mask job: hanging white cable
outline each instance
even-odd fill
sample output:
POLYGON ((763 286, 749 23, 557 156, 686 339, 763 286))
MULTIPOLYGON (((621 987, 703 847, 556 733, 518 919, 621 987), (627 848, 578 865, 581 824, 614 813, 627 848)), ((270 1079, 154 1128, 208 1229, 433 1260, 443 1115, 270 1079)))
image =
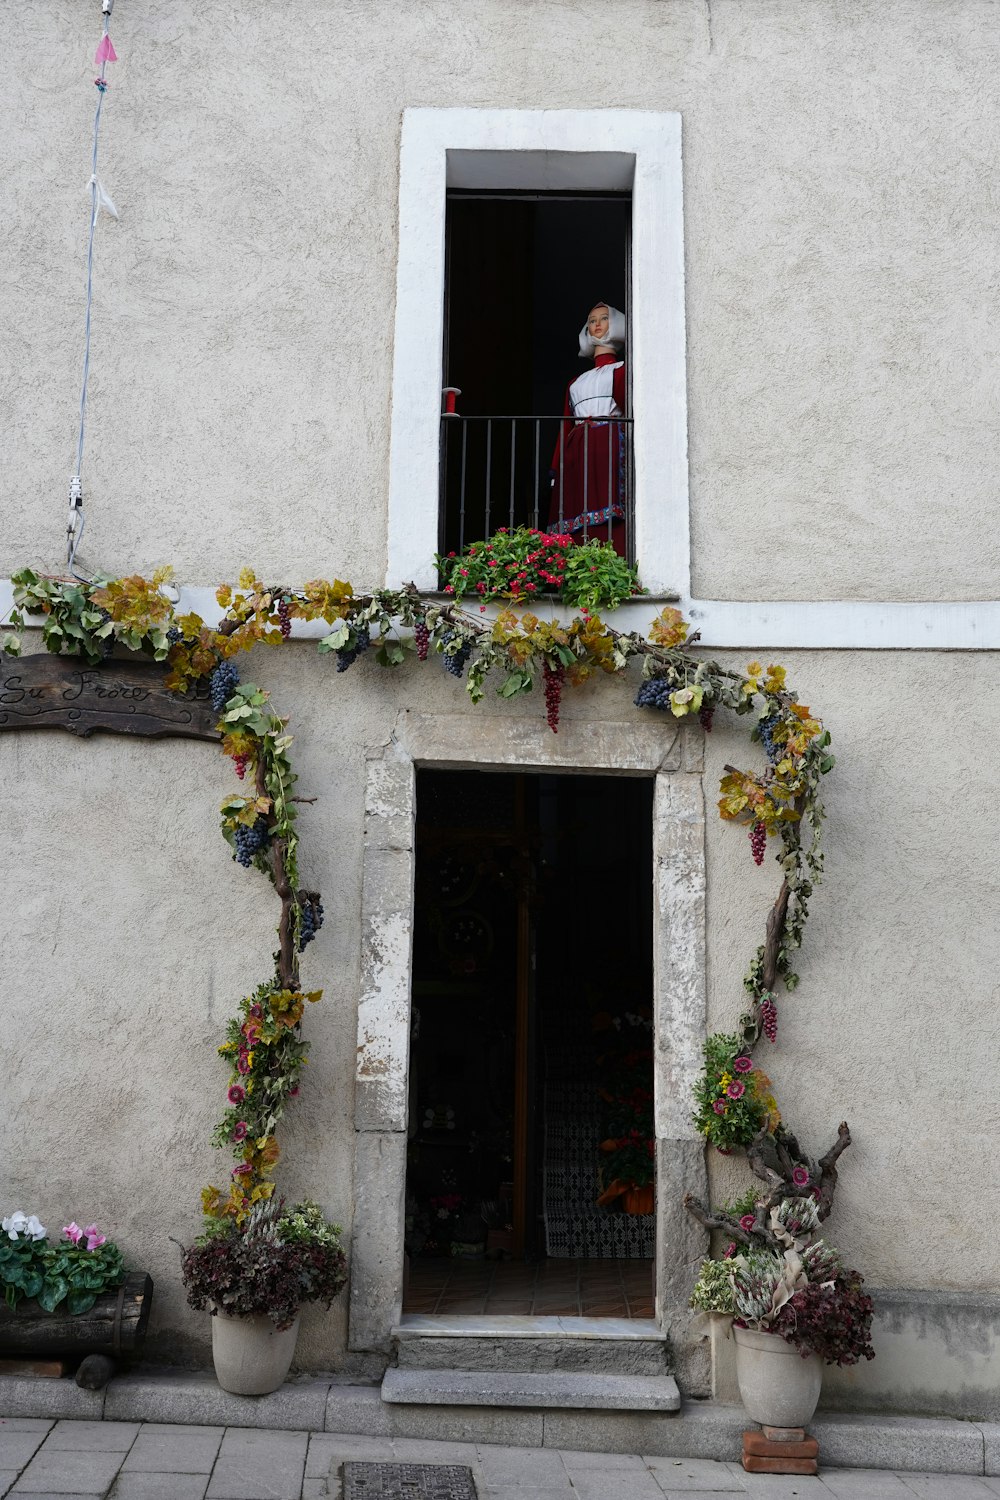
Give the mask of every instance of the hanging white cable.
POLYGON ((93 251, 97 219, 102 207, 117 217, 117 212, 97 176, 99 130, 103 101, 107 86, 106 77, 107 61, 117 59, 109 35, 109 26, 114 0, 102 0, 103 31, 96 58, 100 63, 100 73, 95 80, 98 96, 94 119, 92 143, 91 206, 86 268, 86 305, 83 370, 80 397, 78 433, 75 468, 69 482, 69 513, 67 527, 67 565, 74 576, 79 577, 75 569, 75 556, 81 540, 85 524, 81 475, 84 446, 86 406, 89 374, 93 286, 93 251))

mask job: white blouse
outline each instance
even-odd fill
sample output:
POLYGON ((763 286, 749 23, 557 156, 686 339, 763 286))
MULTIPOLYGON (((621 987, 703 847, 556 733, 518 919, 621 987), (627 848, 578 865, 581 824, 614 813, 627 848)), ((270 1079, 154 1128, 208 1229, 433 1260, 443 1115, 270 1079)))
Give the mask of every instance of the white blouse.
POLYGON ((569 387, 569 397, 574 417, 578 419, 587 418, 601 418, 624 415, 613 397, 614 372, 621 368, 624 361, 609 363, 589 369, 576 379, 569 387))

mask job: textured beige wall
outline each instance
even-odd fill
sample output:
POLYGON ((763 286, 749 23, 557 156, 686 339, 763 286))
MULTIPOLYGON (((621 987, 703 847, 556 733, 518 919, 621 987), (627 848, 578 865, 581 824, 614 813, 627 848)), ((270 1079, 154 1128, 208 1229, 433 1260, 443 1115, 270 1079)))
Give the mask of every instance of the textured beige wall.
MULTIPOLYGON (((117 8, 100 171, 123 216, 98 230, 85 561, 115 573, 173 561, 185 583, 212 583, 252 560, 269 576, 382 576, 399 122, 404 105, 664 107, 684 114, 694 583, 703 597, 968 598, 995 595, 996 320, 988 317, 998 274, 991 173, 997 146, 997 6, 977 1, 625 0, 621 3, 308 3, 286 15, 249 3, 130 0, 117 8)), ((5 915, 0 931, 4 1097, 0 1198, 55 1223, 93 1213, 156 1278, 159 1349, 191 1353, 205 1325, 184 1309, 169 1235, 195 1232, 198 1188, 225 1165, 207 1144, 226 1076, 213 1051, 234 1001, 269 970, 272 897, 263 881, 234 867, 214 823, 232 774, 210 746, 0 735, 5 915)), ((830 725, 841 764, 829 786, 828 881, 816 895, 799 992, 786 1003, 771 1071, 790 1122, 820 1151, 845 1115, 855 1131, 832 1235, 877 1285, 1000 1290, 995 1260, 997 975, 995 748, 1000 727, 992 656, 803 653, 788 660, 793 682, 830 725)), ((28 561, 58 567, 78 391, 95 13, 67 0, 0 14, 10 68, 0 258, 0 575, 28 561)), ((303 794, 303 876, 323 891, 329 919, 305 966, 328 997, 307 1019, 315 1065, 287 1131, 289 1193, 309 1189, 349 1226, 363 745, 384 739, 401 705, 454 711, 458 691, 434 664, 389 678, 367 661, 340 679, 304 645, 252 665, 293 721, 303 794)), ((709 821, 709 960, 711 1024, 730 1025, 777 875, 753 868, 744 835, 709 821)), ((315 1367, 340 1358, 344 1313, 309 1315, 300 1355, 315 1367)), ((569 701, 566 713, 628 717, 626 685, 604 682, 569 701)), ((724 760, 743 759, 742 729, 718 730, 709 743, 708 796, 724 760)), ((532 715, 544 735, 540 702, 490 703, 479 713, 532 715)), ((719 1193, 742 1168, 712 1157, 719 1193)))
MULTIPOLYGON (((994 0, 664 0, 458 0, 304 0, 286 17, 250 1, 130 0, 113 17, 118 48, 102 131, 101 172, 123 215, 99 228, 90 423, 85 471, 89 560, 114 572, 172 560, 188 582, 214 582, 252 555, 266 571, 294 577, 335 569, 369 580, 382 576, 395 255, 398 134, 404 106, 621 107, 680 110, 684 121, 694 591, 705 598, 973 598, 997 595, 1000 564, 993 513, 998 442, 995 193, 1000 84, 994 0)), ((2 9, 0 32, 11 67, 5 134, 5 233, 0 247, 2 572, 26 560, 57 561, 78 394, 95 15, 73 0, 2 9)))
MULTIPOLYGON (((62 1213, 106 1219, 134 1263, 150 1267, 158 1281, 156 1323, 164 1353, 200 1336, 204 1323, 184 1308, 170 1232, 186 1239, 198 1228, 198 1188, 226 1167, 206 1142, 223 1101, 224 1068, 213 1052, 241 990, 268 974, 273 898, 263 879, 236 867, 215 827, 217 804, 233 783, 231 769, 211 746, 98 738, 84 743, 54 733, 0 736, 0 785, 5 786, 5 921, 0 932, 0 969, 5 997, 2 1198, 60 1224, 62 1213)), ((998 1044, 996 904, 1000 853, 989 766, 1000 723, 986 657, 808 654, 789 659, 791 679, 830 724, 841 761, 829 783, 828 876, 815 898, 797 993, 782 1004, 778 1047, 762 1055, 789 1121, 809 1150, 823 1151, 846 1116, 857 1141, 846 1157, 831 1236, 875 1285, 1000 1291, 995 1255, 998 1112, 991 1061, 998 1044), (928 731, 935 704, 977 704, 952 735, 928 731)), ((453 713, 461 692, 434 662, 389 676, 367 660, 340 677, 305 645, 256 658, 250 666, 291 719, 302 794, 320 799, 302 810, 302 878, 322 889, 328 920, 304 962, 304 977, 327 993, 305 1022, 315 1060, 282 1136, 288 1156, 284 1190, 313 1192, 349 1229, 364 744, 385 741, 400 706, 453 713)), ((778 882, 775 866, 753 867, 745 834, 710 817, 708 824, 710 1023, 729 1028, 741 1006, 740 980, 778 882)), ((329 1316, 311 1312, 301 1353, 304 1363, 327 1365, 341 1357, 344 1308, 329 1316)), ((627 685, 604 681, 567 697, 566 715, 627 717, 627 685)), ((707 797, 725 761, 751 762, 742 722, 720 723, 708 743, 707 797)), ((481 705, 501 736, 511 717, 525 715, 547 736, 539 700, 481 705)), ((711 1155, 717 1197, 748 1180, 744 1165, 711 1155)))

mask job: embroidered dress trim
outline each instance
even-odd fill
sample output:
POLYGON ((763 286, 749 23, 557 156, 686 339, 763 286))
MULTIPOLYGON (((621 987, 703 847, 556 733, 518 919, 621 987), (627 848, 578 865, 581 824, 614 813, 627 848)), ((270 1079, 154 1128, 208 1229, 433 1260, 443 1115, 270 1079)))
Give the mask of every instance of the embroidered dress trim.
POLYGON ((565 519, 562 524, 558 522, 551 524, 547 527, 547 534, 554 535, 575 533, 585 527, 589 529, 605 524, 610 520, 625 520, 625 511, 620 505, 614 504, 602 509, 581 513, 571 519, 565 519))

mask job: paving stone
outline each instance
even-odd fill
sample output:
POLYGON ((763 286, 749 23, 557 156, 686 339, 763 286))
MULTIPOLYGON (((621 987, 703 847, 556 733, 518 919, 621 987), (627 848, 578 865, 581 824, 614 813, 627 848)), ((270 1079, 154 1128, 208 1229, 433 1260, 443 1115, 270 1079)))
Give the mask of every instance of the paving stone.
POLYGON ((137 1472, 167 1474, 210 1474, 222 1441, 224 1429, 215 1427, 184 1427, 173 1429, 158 1425, 155 1431, 147 1427, 142 1428, 123 1465, 123 1473, 137 1472))
POLYGON ((66 1448, 49 1450, 46 1444, 36 1455, 21 1475, 11 1493, 16 1494, 55 1492, 66 1496, 81 1494, 103 1494, 111 1484, 122 1462, 122 1452, 76 1451, 66 1448))
POLYGON ((801 1500, 829 1500, 829 1492, 825 1488, 821 1478, 813 1476, 783 1476, 772 1474, 751 1474, 741 1470, 745 1485, 745 1494, 755 1500, 793 1500, 794 1496, 801 1500))
POLYGON ((392 1443, 394 1457, 398 1462, 413 1463, 431 1463, 473 1466, 478 1463, 478 1449, 476 1445, 466 1442, 412 1438, 396 1438, 392 1443))
POLYGON ((977 1426, 952 1419, 835 1414, 825 1412, 816 1415, 808 1430, 819 1440, 822 1465, 907 1471, 982 1475, 984 1471, 984 1434, 977 1426))
POLYGON ((213 1376, 174 1371, 166 1375, 137 1372, 114 1378, 108 1386, 104 1417, 131 1420, 276 1430, 323 1430, 329 1380, 288 1381, 275 1392, 262 1396, 239 1396, 223 1391, 213 1376))
POLYGON ((45 1418, 31 1418, 8 1416, 0 1416, 0 1434, 6 1431, 15 1432, 46 1432, 52 1427, 52 1421, 45 1418))
POLYGON ((477 1451, 478 1465, 486 1485, 502 1486, 525 1489, 532 1486, 569 1487, 569 1477, 561 1454, 554 1450, 513 1448, 488 1445, 481 1445, 477 1451))
POLYGON ((575 1468, 570 1471, 572 1482, 571 1494, 581 1500, 609 1500, 609 1491, 616 1488, 620 1494, 627 1494, 629 1500, 662 1500, 663 1492, 653 1475, 647 1469, 622 1469, 593 1467, 588 1469, 575 1468))
POLYGON ((0 1469, 0 1496, 3 1496, 16 1480, 19 1472, 17 1469, 0 1469))
POLYGON ((204 1500, 208 1479, 208 1474, 186 1474, 174 1471, 161 1473, 120 1472, 107 1500, 204 1500))
POLYGON ((83 1420, 59 1420, 46 1439, 46 1451, 69 1449, 80 1452, 89 1451, 126 1454, 139 1434, 139 1422, 127 1422, 83 1420))
POLYGON ((927 1473, 907 1473, 903 1477, 906 1488, 922 1500, 985 1500, 994 1493, 984 1478, 968 1475, 954 1475, 927 1473))
POLYGON ((299 1500, 309 1437, 307 1432, 234 1430, 225 1434, 207 1492, 211 1500, 299 1500))
POLYGON ((30 1494, 32 1500, 105 1500, 106 1491, 87 1493, 59 1491, 25 1491, 16 1486, 7 1492, 8 1496, 15 1497, 30 1494))
POLYGON ((826 1490, 838 1500, 876 1500, 911 1500, 913 1492, 903 1478, 887 1470, 865 1470, 853 1468, 836 1468, 823 1465, 822 1447, 820 1457, 823 1480, 826 1490))
POLYGON ((668 1458, 660 1456, 646 1458, 646 1462, 661 1488, 672 1493, 694 1494, 708 1492, 746 1493, 741 1478, 734 1475, 727 1464, 713 1460, 682 1458, 668 1458))
POLYGON ((525 1500, 526 1494, 530 1493, 531 1500, 564 1500, 567 1495, 572 1496, 573 1490, 557 1489, 547 1487, 526 1492, 523 1487, 493 1486, 481 1486, 479 1490, 479 1500, 525 1500))
POLYGON ((312 1433, 310 1437, 305 1470, 306 1478, 326 1477, 333 1467, 349 1459, 380 1461, 389 1461, 395 1456, 393 1440, 385 1437, 372 1438, 331 1433, 312 1433))
POLYGON ((44 1440, 48 1424, 42 1423, 36 1431, 7 1431, 0 1427, 0 1469, 5 1470, 12 1469, 16 1471, 24 1467, 44 1440))

